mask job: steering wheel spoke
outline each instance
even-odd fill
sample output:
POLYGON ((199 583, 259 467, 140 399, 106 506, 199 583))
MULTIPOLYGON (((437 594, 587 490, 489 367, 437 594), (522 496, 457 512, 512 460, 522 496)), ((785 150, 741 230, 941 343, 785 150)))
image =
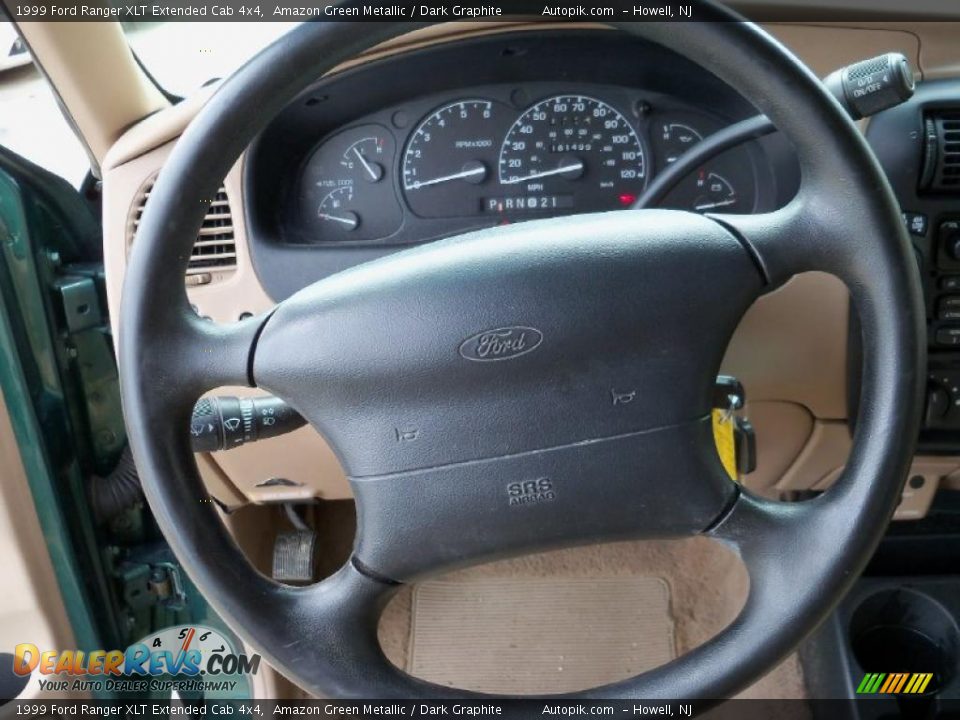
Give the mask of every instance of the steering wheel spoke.
POLYGON ((815 232, 808 222, 802 203, 794 201, 783 208, 766 213, 745 215, 723 214, 709 214, 708 216, 734 232, 749 250, 760 267, 768 284, 774 286, 799 273, 812 269, 810 256, 807 252, 811 235, 815 232))
POLYGON ((191 393, 198 391, 204 392, 225 386, 253 386, 250 368, 257 336, 266 320, 266 316, 251 317, 228 325, 214 323, 191 314, 185 321, 182 336, 185 379, 191 393))
POLYGON ((813 187, 808 181, 791 202, 777 210, 755 214, 709 214, 708 216, 734 232, 750 250, 770 285, 777 285, 796 274, 809 271, 820 271, 834 274, 846 281, 857 282, 849 273, 855 259, 849 254, 862 251, 862 233, 870 231, 849 208, 842 200, 842 189, 822 186, 813 187))

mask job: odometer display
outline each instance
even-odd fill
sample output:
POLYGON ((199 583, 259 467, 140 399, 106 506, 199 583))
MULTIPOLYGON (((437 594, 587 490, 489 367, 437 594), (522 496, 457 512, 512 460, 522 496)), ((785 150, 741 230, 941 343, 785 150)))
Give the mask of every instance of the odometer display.
POLYGON ((637 134, 623 114, 604 102, 582 95, 558 95, 538 102, 523 113, 508 131, 501 147, 498 163, 499 180, 504 189, 516 188, 517 195, 574 193, 577 212, 621 208, 642 191, 646 180, 646 161, 643 146, 637 134))

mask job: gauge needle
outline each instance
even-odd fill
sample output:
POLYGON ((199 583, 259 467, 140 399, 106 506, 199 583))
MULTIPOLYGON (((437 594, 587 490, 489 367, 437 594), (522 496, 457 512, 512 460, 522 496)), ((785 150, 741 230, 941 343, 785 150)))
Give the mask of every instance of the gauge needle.
POLYGON ((735 204, 737 201, 736 197, 711 203, 705 203, 696 205, 694 209, 699 211, 719 208, 735 204))
POLYGON ((481 176, 486 173, 486 168, 482 165, 478 165, 457 173, 439 177, 424 181, 416 181, 410 185, 407 189, 418 189, 424 187, 438 184, 459 179, 464 179, 472 177, 481 176))
POLYGON ((325 220, 329 220, 339 222, 352 228, 357 225, 357 221, 355 217, 342 217, 324 213, 318 213, 318 217, 325 220))
POLYGON ((518 178, 511 178, 502 182, 502 184, 516 184, 532 180, 570 172, 579 171, 583 170, 584 166, 583 162, 578 162, 567 164, 554 169, 542 171, 530 174, 526 176, 518 178))
POLYGON ((369 174, 371 177, 371 179, 375 181, 379 179, 379 174, 375 170, 365 158, 356 146, 352 149, 359 159, 364 168, 369 174))

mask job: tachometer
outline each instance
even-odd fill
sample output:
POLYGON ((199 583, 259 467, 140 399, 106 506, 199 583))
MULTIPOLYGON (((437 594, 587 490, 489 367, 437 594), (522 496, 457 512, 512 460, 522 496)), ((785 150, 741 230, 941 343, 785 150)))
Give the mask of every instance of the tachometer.
POLYGON ((407 201, 414 213, 423 217, 447 217, 473 215, 481 212, 481 190, 477 187, 489 184, 500 139, 509 121, 505 106, 493 101, 481 99, 464 99, 443 106, 430 113, 412 133, 404 154, 402 172, 402 183, 407 201))
POLYGON ((637 134, 624 115, 605 102, 582 95, 558 95, 539 102, 524 112, 511 127, 501 147, 498 163, 499 180, 506 188, 504 200, 512 200, 514 205, 534 207, 537 203, 526 203, 527 197, 539 200, 548 197, 555 206, 571 206, 580 212, 628 206, 644 186, 646 178, 646 160, 643 146, 637 134))

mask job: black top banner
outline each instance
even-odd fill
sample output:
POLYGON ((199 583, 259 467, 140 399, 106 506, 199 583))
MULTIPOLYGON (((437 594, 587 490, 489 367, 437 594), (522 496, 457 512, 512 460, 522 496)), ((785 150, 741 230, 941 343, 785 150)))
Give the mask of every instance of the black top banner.
POLYGON ((500 720, 518 720, 526 718, 577 718, 596 717, 619 718, 703 718, 713 720, 769 720, 774 717, 789 720, 859 720, 864 717, 953 717, 960 706, 954 701, 922 700, 915 706, 906 706, 921 714, 900 714, 901 707, 893 698, 872 700, 733 700, 725 703, 658 700, 573 701, 549 699, 492 699, 486 700, 444 701, 424 700, 416 701, 364 700, 346 701, 324 700, 282 701, 176 701, 149 699, 133 699, 122 701, 79 700, 73 701, 13 701, 4 706, 0 703, 0 714, 7 713, 7 717, 80 718, 113 718, 117 720, 141 720, 149 718, 274 718, 297 717, 342 718, 496 718, 500 720))
MULTIPOLYGON (((166 0, 159 2, 107 2, 95 0, 61 0, 37 2, 20 2, 9 0, 8 11, 15 22, 48 21, 188 21, 275 22, 304 21, 352 22, 372 21, 508 21, 525 20, 599 22, 631 21, 658 22, 718 21, 715 11, 700 0, 603 0, 589 3, 576 0, 482 0, 460 3, 448 0, 316 3, 306 0, 166 0)), ((914 0, 908 3, 896 0, 733 0, 727 6, 748 19, 759 22, 782 21, 814 22, 824 21, 871 22, 877 21, 930 22, 960 21, 960 4, 952 0, 914 0)))

